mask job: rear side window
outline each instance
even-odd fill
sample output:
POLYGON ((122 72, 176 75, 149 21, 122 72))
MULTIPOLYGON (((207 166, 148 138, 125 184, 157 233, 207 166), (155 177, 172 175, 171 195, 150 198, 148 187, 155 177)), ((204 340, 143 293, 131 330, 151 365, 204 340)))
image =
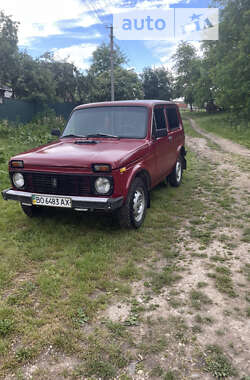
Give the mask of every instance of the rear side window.
POLYGON ((166 108, 167 117, 168 121, 169 129, 172 130, 179 128, 180 124, 176 108, 172 107, 173 108, 166 108))
POLYGON ((166 124, 164 112, 164 108, 163 107, 159 107, 154 109, 154 115, 155 129, 158 130, 162 129, 166 129, 166 124))

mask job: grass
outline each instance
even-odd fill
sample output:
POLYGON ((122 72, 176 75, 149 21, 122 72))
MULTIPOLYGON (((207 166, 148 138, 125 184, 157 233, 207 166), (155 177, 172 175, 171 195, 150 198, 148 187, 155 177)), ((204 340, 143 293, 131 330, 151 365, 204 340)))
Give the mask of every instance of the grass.
MULTIPOLYGON (((250 130, 249 125, 245 122, 234 117, 234 118, 228 113, 218 113, 213 115, 202 112, 184 112, 183 114, 185 119, 188 117, 194 118, 198 123, 200 127, 208 132, 211 132, 220 136, 224 138, 228 139, 245 146, 250 149, 250 130)), ((199 136, 195 136, 192 134, 194 138, 195 137, 201 137, 199 136)))
MULTIPOLYGON (((92 377, 106 379, 119 376, 131 361, 137 361, 134 352, 142 353, 147 357, 157 357, 166 350, 188 342, 193 332, 183 318, 176 316, 167 319, 164 326, 171 339, 171 345, 163 335, 160 324, 160 332, 150 334, 150 320, 144 338, 138 344, 132 333, 146 324, 144 313, 157 310, 159 305, 155 303, 147 305, 151 298, 167 290, 173 293, 168 304, 177 310, 191 305, 190 313, 208 306, 212 302, 202 290, 209 284, 201 281, 197 283, 197 289, 191 290, 189 303, 181 302, 175 289, 187 272, 186 267, 187 260, 209 260, 206 252, 193 255, 187 251, 180 254, 179 244, 185 243, 185 234, 179 234, 183 225, 186 233, 205 250, 214 238, 214 230, 225 222, 225 215, 230 215, 228 205, 222 202, 231 195, 227 185, 218 184, 210 165, 188 152, 188 170, 184 174, 183 185, 176 189, 160 185, 152 191, 152 202, 143 227, 137 231, 121 230, 108 214, 79 214, 63 210, 49 210, 37 219, 29 219, 22 213, 18 203, 0 200, 1 213, 0 224, 0 254, 1 258, 0 277, 0 364, 0 378, 11 372, 21 377, 24 364, 36 362, 52 345, 55 355, 67 355, 76 358, 81 364, 68 376, 74 378, 92 377), (123 322, 107 320, 97 323, 99 317, 113 299, 126 301, 130 308, 129 317, 123 322), (140 290, 146 290, 144 302, 138 301, 132 293, 133 281, 142 283, 140 290), (203 200, 199 196, 201 188, 207 198, 203 200), (160 260, 165 260, 161 268, 155 269, 160 260)), ((48 140, 49 126, 36 124, 16 130, 0 127, 0 179, 2 189, 9 186, 7 164, 9 156, 48 140)), ((225 290, 231 283, 231 275, 224 262, 213 274, 216 286, 225 290)), ((156 362, 153 373, 157 376, 160 372, 163 379, 177 379, 175 372, 162 367, 156 362)), ((203 315, 195 319, 195 333, 213 322, 203 315)), ((37 378, 43 378, 47 368, 37 378)))
POLYGON ((214 273, 208 273, 208 277, 213 278, 215 281, 215 285, 218 290, 222 293, 224 293, 231 297, 236 297, 237 295, 235 291, 233 282, 231 276, 231 272, 229 268, 224 266, 217 266, 214 273))
POLYGON ((212 300, 203 292, 199 290, 193 289, 190 293, 190 298, 192 307, 196 309, 196 310, 200 310, 204 305, 208 305, 212 304, 212 300))

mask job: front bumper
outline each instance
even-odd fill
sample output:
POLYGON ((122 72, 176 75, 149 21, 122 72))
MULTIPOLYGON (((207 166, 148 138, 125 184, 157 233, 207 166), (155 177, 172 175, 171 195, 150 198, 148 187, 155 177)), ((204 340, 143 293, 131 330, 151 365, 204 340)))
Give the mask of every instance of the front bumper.
MULTIPOLYGON (((72 208, 79 211, 96 210, 108 210, 112 211, 122 206, 123 202, 123 197, 112 198, 100 197, 86 197, 68 196, 66 197, 71 198, 72 202, 72 208)), ((7 189, 2 191, 2 195, 4 200, 13 200, 32 206, 32 197, 33 193, 13 190, 11 189, 7 189)), ((48 194, 40 194, 46 196, 51 196, 48 194)))

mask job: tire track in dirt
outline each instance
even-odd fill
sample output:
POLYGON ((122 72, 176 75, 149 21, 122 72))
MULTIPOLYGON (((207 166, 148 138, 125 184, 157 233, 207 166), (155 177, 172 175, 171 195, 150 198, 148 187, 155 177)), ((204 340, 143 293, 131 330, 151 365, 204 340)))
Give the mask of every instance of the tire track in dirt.
POLYGON ((240 155, 245 157, 250 158, 250 150, 240 145, 229 140, 228 140, 216 135, 216 137, 214 134, 206 132, 200 128, 197 124, 193 119, 189 119, 191 123, 192 128, 198 133, 208 139, 220 146, 223 150, 229 153, 232 153, 240 155))

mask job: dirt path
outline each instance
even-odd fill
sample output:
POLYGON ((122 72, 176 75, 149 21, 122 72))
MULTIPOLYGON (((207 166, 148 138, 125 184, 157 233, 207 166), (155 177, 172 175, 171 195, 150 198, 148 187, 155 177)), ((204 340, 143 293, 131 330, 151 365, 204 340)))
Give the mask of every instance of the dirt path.
MULTIPOLYGON (((157 296, 149 293, 143 285, 143 281, 132 284, 134 298, 138 305, 144 305, 148 296, 147 309, 143 314, 144 322, 140 322, 140 326, 131 328, 133 337, 138 344, 155 345, 164 336, 167 340, 167 348, 157 355, 157 346, 142 358, 142 367, 138 366, 139 360, 126 370, 132 379, 165 378, 160 375, 161 370, 171 368, 171 374, 165 379, 212 379, 216 377, 225 378, 247 379, 250 374, 250 351, 249 347, 250 335, 249 310, 250 293, 249 280, 250 250, 249 229, 246 228, 250 213, 250 172, 246 169, 250 162, 250 151, 234 143, 203 132, 192 119, 191 125, 202 137, 187 137, 187 147, 211 168, 211 183, 202 183, 196 190, 194 199, 203 204, 200 215, 187 221, 179 231, 180 238, 176 245, 176 250, 182 258, 178 265, 185 267, 183 277, 173 287, 165 286, 157 296), (210 140, 219 145, 224 151, 211 147, 210 140), (202 372, 200 368, 205 366, 210 373, 202 372), (204 348, 209 346, 212 350, 204 352, 204 348), (168 320, 168 325, 164 324, 162 320, 168 320), (145 322, 150 319, 150 326, 145 322), (246 158, 243 163, 241 155, 246 158), (236 372, 230 368, 231 363, 236 372)), ((116 324, 131 320, 131 302, 118 302, 110 306, 104 315, 116 324)), ((153 261, 146 264, 160 276, 162 275, 161 268, 171 265, 168 259, 162 259, 156 263, 153 261)))
POLYGON ((223 150, 227 152, 236 154, 250 158, 250 150, 238 144, 231 141, 215 135, 211 133, 206 132, 200 128, 198 126, 196 122, 192 119, 190 119, 191 124, 193 129, 201 135, 215 143, 219 145, 223 150))

